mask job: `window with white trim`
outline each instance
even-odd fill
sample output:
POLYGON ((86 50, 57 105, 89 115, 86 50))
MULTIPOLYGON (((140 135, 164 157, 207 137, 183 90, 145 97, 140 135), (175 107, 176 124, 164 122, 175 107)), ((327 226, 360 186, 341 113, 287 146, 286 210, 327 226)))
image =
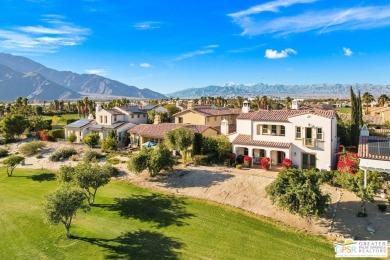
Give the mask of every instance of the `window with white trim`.
POLYGON ((262 134, 269 134, 269 133, 268 130, 269 132, 268 125, 262 125, 262 134))
POLYGON ((271 128, 271 133, 272 135, 276 135, 277 133, 277 126, 276 125, 272 125, 271 128))
POLYGON ((302 137, 302 128, 300 127, 296 127, 296 134, 295 138, 297 139, 301 139, 302 137))
POLYGON ((322 140, 323 140, 323 133, 322 128, 317 128, 316 137, 317 139, 322 140))
POLYGON ((280 128, 280 134, 281 136, 285 136, 285 126, 281 125, 280 128))

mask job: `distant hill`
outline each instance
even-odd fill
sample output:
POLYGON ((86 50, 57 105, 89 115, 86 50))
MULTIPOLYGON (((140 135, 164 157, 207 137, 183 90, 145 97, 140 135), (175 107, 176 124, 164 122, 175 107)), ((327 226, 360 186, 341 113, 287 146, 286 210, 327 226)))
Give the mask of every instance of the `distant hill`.
POLYGON ((50 100, 55 99, 72 99, 79 98, 82 96, 80 94, 74 91, 50 81, 41 75, 36 73, 28 73, 24 74, 16 71, 10 68, 0 64, 0 100, 7 101, 15 100, 19 96, 26 97, 30 99, 50 100))
POLYGON ((360 91, 362 95, 365 92, 369 92, 376 97, 380 96, 382 94, 390 95, 390 85, 357 84, 323 84, 301 85, 271 85, 260 83, 257 84, 250 85, 238 84, 227 84, 223 86, 217 86, 213 85, 200 88, 191 88, 167 94, 167 96, 175 98, 194 98, 204 96, 220 96, 227 97, 242 96, 246 97, 255 96, 264 96, 262 95, 279 97, 283 98, 288 96, 296 98, 346 98, 350 95, 349 90, 351 85, 355 92, 360 91))
POLYGON ((139 89, 134 86, 129 86, 123 83, 93 74, 79 74, 69 71, 59 71, 49 68, 48 68, 41 64, 27 58, 20 56, 11 55, 11 54, 0 53, 0 64, 8 67, 15 71, 25 74, 34 73, 39 74, 50 81, 67 88, 72 91, 80 93, 84 95, 94 94, 133 97, 142 98, 166 98, 166 96, 157 92, 147 89, 139 89))

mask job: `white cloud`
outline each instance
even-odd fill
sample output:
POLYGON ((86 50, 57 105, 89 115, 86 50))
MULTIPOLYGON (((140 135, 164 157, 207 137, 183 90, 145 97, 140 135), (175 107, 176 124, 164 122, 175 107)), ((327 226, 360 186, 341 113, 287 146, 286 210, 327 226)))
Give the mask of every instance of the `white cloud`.
POLYGON ((286 49, 279 52, 277 50, 267 49, 265 52, 265 57, 269 59, 276 59, 285 58, 289 57, 289 53, 296 54, 298 53, 293 49, 289 48, 286 49))
POLYGON ((142 22, 134 24, 133 27, 137 30, 150 30, 157 29, 161 28, 161 23, 156 21, 145 21, 147 22, 142 22))
POLYGON ((208 46, 204 46, 203 49, 201 49, 194 51, 186 53, 183 54, 175 58, 173 61, 178 61, 190 58, 197 56, 199 56, 213 53, 215 52, 214 48, 215 49, 219 47, 219 45, 206 45, 208 46))
POLYGON ((29 53, 33 54, 46 53, 54 53, 62 46, 73 46, 81 44, 85 40, 85 36, 90 33, 90 29, 77 26, 71 23, 62 21, 62 17, 54 15, 46 15, 42 20, 46 25, 24 26, 17 26, 0 30, 0 51, 8 51, 14 53, 29 53))
POLYGON ((102 76, 106 76, 107 74, 107 70, 103 69, 88 69, 84 71, 89 74, 94 74, 102 76))
POLYGON ((349 48, 343 47, 344 55, 347 56, 352 56, 353 54, 352 50, 349 48))
POLYGON ((319 0, 275 0, 277 1, 273 1, 266 3, 254 6, 248 9, 241 11, 229 14, 230 17, 236 18, 243 17, 264 12, 278 12, 280 7, 288 7, 296 4, 311 3, 318 1, 319 0))
MULTIPOLYGON (((342 9, 334 9, 314 11, 302 13, 292 16, 279 17, 266 20, 259 15, 255 16, 256 12, 250 12, 246 10, 239 12, 230 15, 237 24, 243 29, 242 35, 246 35, 251 36, 265 34, 273 34, 281 36, 296 33, 300 33, 312 31, 316 31, 320 34, 338 30, 356 30, 376 28, 390 25, 390 5, 384 6, 374 6, 358 7, 342 9)), ((287 1, 296 3, 299 1, 287 1)))
POLYGON ((144 68, 152 67, 151 66, 151 64, 147 63, 141 63, 140 66, 144 68))

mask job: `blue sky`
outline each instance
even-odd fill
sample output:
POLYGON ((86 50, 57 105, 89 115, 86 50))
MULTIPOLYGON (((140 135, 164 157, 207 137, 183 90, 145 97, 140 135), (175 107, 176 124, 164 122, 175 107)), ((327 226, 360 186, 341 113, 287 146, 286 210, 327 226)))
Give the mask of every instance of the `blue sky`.
POLYGON ((80 73, 96 73, 141 88, 147 88, 164 93, 168 93, 190 87, 201 87, 213 84, 237 83, 250 84, 259 83, 278 84, 357 83, 390 84, 390 1, 314 0, 277 0, 271 1, 201 0, 38 0, 0 0, 0 52, 23 55, 52 68, 80 73))

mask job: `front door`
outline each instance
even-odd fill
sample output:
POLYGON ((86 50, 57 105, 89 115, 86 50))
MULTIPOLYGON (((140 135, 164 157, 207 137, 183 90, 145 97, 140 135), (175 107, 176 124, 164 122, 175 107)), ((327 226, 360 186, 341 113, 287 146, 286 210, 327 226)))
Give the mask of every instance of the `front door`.
POLYGON ((279 151, 277 151, 277 164, 282 164, 282 163, 285 158, 285 152, 279 151))
POLYGON ((302 153, 302 169, 309 169, 316 168, 316 156, 313 154, 302 153))

